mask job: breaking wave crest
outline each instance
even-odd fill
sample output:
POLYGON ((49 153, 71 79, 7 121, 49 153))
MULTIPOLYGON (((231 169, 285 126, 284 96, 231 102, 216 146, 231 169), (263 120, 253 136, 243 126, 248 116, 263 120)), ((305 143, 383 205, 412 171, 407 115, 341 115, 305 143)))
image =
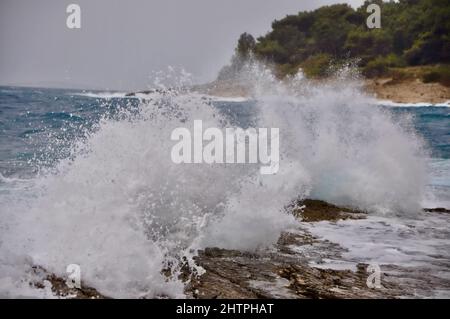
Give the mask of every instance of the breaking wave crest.
MULTIPOLYGON (((275 243, 281 232, 297 222, 284 208, 295 199, 311 197, 382 214, 412 214, 419 211, 426 178, 425 162, 426 154, 421 139, 417 137, 408 118, 394 118, 388 110, 374 107, 371 99, 363 94, 355 77, 347 70, 341 71, 334 81, 324 84, 311 83, 298 76, 290 79, 289 83, 279 81, 266 67, 254 64, 247 67, 242 77, 251 87, 251 100, 232 108, 248 108, 250 125, 258 127, 275 127, 280 129, 280 169, 276 175, 260 175, 257 166, 249 164, 173 164, 170 158, 172 129, 180 126, 191 127, 194 120, 201 119, 204 127, 228 127, 238 125, 228 111, 230 107, 220 108, 210 99, 183 89, 162 91, 142 100, 137 111, 123 111, 113 118, 105 118, 84 138, 74 141, 72 155, 46 173, 42 173, 26 183, 26 190, 2 195, 0 251, 1 289, 17 295, 39 295, 36 289, 29 291, 21 275, 26 269, 12 267, 14 263, 31 266, 38 265, 50 272, 63 276, 68 264, 80 264, 83 283, 110 297, 182 297, 184 285, 177 279, 182 257, 194 267, 192 260, 198 249, 212 246, 245 250, 263 249, 275 243), (164 268, 172 268, 171 276, 162 273, 164 268)), ((42 297, 48 290, 39 289, 42 297)))

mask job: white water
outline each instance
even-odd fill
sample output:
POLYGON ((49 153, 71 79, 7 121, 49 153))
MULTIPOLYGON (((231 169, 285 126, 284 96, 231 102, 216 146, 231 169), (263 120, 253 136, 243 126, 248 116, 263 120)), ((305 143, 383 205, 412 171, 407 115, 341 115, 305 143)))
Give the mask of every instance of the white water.
MULTIPOLYGON (((358 263, 378 265, 383 273, 397 276, 401 284, 411 283, 411 288, 405 290, 405 295, 412 294, 416 297, 450 298, 449 282, 450 278, 450 233, 448 227, 450 223, 450 215, 429 213, 417 218, 409 218, 405 216, 397 218, 378 216, 371 216, 363 220, 350 220, 333 223, 329 222, 305 223, 301 225, 317 238, 339 244, 344 250, 342 256, 325 258, 318 263, 311 262, 311 266, 328 269, 349 269, 355 271, 358 263)), ((390 277, 384 277, 381 284, 385 284, 385 280, 390 281, 390 277)), ((303 247, 293 248, 302 254, 303 247)))
POLYGON ((410 103, 403 103, 395 102, 388 100, 380 100, 379 102, 378 100, 378 105, 388 106, 395 107, 450 107, 450 101, 439 103, 434 104, 430 102, 410 103))
POLYGON ((422 207, 432 208, 441 207, 446 208, 450 207, 450 159, 429 159, 429 182, 426 188, 425 197, 422 203, 422 207))
POLYGON ((82 96, 94 98, 104 99, 121 98, 125 98, 127 93, 123 92, 85 92, 81 93, 72 93, 69 95, 82 96))
POLYGON ((408 120, 398 123, 393 120, 389 112, 372 107, 373 100, 362 94, 356 82, 342 76, 334 85, 314 86, 301 79, 293 79, 290 87, 278 82, 267 69, 252 65, 244 76, 254 85, 254 97, 257 101, 257 127, 280 127, 280 169, 277 175, 261 176, 256 165, 174 165, 170 158, 172 128, 192 125, 194 119, 202 119, 204 127, 227 127, 227 119, 209 103, 196 94, 154 94, 151 101, 142 102, 138 116, 124 113, 116 120, 103 120, 96 131, 87 140, 74 143, 74 158, 62 161, 52 172, 27 181, 25 189, 7 193, 1 197, 0 272, 0 295, 22 295, 48 297, 49 289, 29 289, 27 282, 33 279, 28 267, 38 265, 64 278, 66 265, 80 264, 83 283, 110 297, 183 297, 183 285, 174 277, 169 279, 160 274, 163 266, 172 265, 176 275, 178 260, 183 256, 192 257, 197 249, 212 246, 245 250, 261 249, 275 243, 281 232, 297 222, 283 210, 295 198, 308 196, 364 209, 376 214, 416 214, 420 209, 426 180, 425 157, 421 141, 414 133, 408 120), (294 93, 293 86, 301 88, 300 93, 294 93))
MULTIPOLYGON (((448 226, 450 219, 446 214, 434 214, 430 213, 420 218, 388 218, 380 216, 371 216, 367 219, 342 221, 335 223, 326 222, 310 223, 304 223, 303 227, 307 228, 313 235, 339 244, 348 251, 344 253, 344 260, 369 263, 386 264, 393 264, 405 267, 419 267, 443 264, 441 268, 447 272, 447 277, 449 276, 448 269, 450 258, 450 243, 448 226), (353 236, 348 236, 349 232, 353 236)), ((327 268, 331 266, 325 264, 321 266, 327 268)))

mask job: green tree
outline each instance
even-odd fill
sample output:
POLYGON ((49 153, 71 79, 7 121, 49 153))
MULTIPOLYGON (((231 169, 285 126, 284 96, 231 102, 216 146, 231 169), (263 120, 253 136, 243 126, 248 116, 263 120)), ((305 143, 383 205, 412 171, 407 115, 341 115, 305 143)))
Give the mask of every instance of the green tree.
POLYGON ((349 58, 356 58, 366 74, 379 74, 394 66, 399 67, 407 65, 421 65, 441 63, 450 63, 450 9, 449 0, 406 0, 392 1, 372 0, 355 9, 346 4, 324 6, 312 11, 304 11, 273 22, 271 31, 256 40, 246 32, 240 36, 231 67, 237 69, 252 53, 257 59, 276 64, 281 74, 288 74, 298 69, 300 65, 310 67, 311 74, 323 74, 323 66, 331 59, 338 64, 349 58), (381 6, 382 18, 382 29, 369 29, 366 25, 367 14, 366 9, 370 3, 376 3, 381 6))

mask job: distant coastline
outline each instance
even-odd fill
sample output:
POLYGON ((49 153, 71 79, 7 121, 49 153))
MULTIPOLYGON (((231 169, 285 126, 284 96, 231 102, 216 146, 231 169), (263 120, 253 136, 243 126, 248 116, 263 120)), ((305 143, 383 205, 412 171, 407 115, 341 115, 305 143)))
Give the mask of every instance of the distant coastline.
MULTIPOLYGON (((364 83, 364 88, 367 93, 375 96, 378 100, 389 101, 396 103, 405 103, 417 104, 421 103, 428 104, 440 104, 450 102, 450 87, 445 86, 440 83, 424 83, 421 79, 413 77, 405 79, 396 79, 392 77, 379 77, 370 79, 363 79, 364 83)), ((194 91, 205 94, 229 98, 234 97, 251 98, 251 90, 235 81, 226 81, 217 80, 207 84, 195 86, 194 91)), ((313 80, 319 82, 326 81, 326 79, 322 80, 313 80)))
POLYGON ((416 103, 441 104, 450 101, 450 50, 448 35, 450 31, 448 4, 429 0, 412 1, 388 2, 376 1, 382 13, 383 22, 379 28, 371 28, 366 23, 368 1, 358 8, 353 8, 347 4, 337 4, 321 7, 312 11, 304 11, 288 15, 282 19, 273 21, 271 30, 263 36, 256 38, 246 32, 242 33, 238 39, 234 54, 229 63, 220 70, 217 81, 203 87, 212 95, 227 96, 242 96, 249 92, 235 83, 239 76, 249 63, 257 62, 269 67, 274 76, 281 80, 288 81, 300 72, 314 85, 330 81, 339 70, 350 67, 358 72, 368 94, 375 95, 377 99, 400 103, 416 103))
POLYGON ((439 83, 425 83, 416 78, 401 80, 397 80, 391 77, 382 77, 384 78, 365 79, 365 88, 368 93, 375 94, 377 99, 391 101, 397 103, 423 103, 438 104, 450 101, 450 88, 439 83))

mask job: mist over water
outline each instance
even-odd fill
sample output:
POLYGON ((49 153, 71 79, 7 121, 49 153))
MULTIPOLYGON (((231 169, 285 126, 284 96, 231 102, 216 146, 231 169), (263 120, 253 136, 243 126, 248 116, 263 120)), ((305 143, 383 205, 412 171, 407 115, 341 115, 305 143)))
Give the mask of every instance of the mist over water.
MULTIPOLYGON (((324 84, 312 84, 299 75, 287 83, 278 81, 266 66, 249 65, 242 75, 252 87, 252 99, 235 107, 231 101, 221 105, 202 95, 182 88, 152 93, 132 107, 122 108, 112 115, 103 117, 79 136, 74 136, 61 159, 40 169, 38 174, 26 179, 2 178, 1 208, 0 263, 0 294, 35 295, 49 294, 48 290, 28 289, 28 284, 21 279, 24 273, 29 273, 31 265, 38 265, 55 274, 64 276, 67 265, 76 263, 81 266, 83 284, 93 287, 108 297, 183 297, 183 285, 177 278, 181 258, 186 257, 193 267, 192 258, 200 248, 215 247, 255 251, 273 246, 282 231, 296 225, 297 221, 284 208, 294 200, 310 197, 361 209, 373 214, 412 216, 420 211, 427 179, 426 159, 428 155, 422 140, 415 132, 411 117, 394 115, 387 109, 374 107, 374 100, 362 93, 359 83, 350 70, 340 72, 334 81, 324 84), (259 175, 259 165, 243 164, 174 164, 169 156, 174 142, 169 139, 175 127, 192 127, 194 120, 203 120, 203 128, 212 127, 224 128, 234 126, 275 127, 280 129, 280 169, 276 175, 259 175), (160 270, 171 266, 173 276, 167 278, 160 270)), ((48 152, 49 162, 59 155, 48 152)))

